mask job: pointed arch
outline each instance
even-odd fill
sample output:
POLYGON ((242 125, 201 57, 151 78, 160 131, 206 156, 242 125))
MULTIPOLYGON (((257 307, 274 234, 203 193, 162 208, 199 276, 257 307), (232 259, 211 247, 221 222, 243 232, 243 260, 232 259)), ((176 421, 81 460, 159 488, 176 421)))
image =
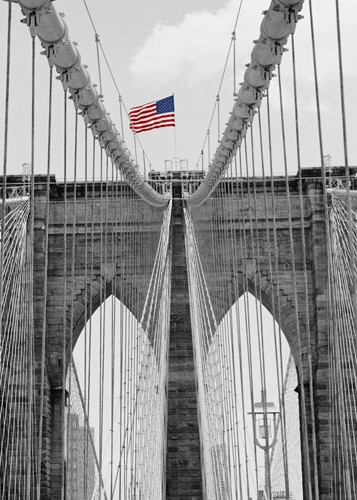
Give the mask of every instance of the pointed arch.
MULTIPOLYGON (((215 311, 218 324, 240 297, 247 291, 253 296, 257 298, 272 316, 274 316, 288 343, 295 362, 295 367, 301 365, 302 361, 300 353, 302 347, 303 350, 306 335, 306 314, 313 315, 313 310, 306 311, 305 304, 305 296, 298 290, 303 290, 305 278, 303 272, 297 271, 297 283, 298 315, 299 321, 297 325, 296 314, 294 303, 294 285, 291 279, 291 271, 288 269, 279 270, 278 277, 272 279, 268 271, 264 271, 247 276, 241 271, 235 276, 226 277, 225 288, 227 291, 222 308, 215 311), (299 344, 298 335, 302 344, 300 349, 299 344), (279 287, 277 284, 278 279, 279 287)), ((309 294, 313 295, 313 285, 312 272, 308 270, 308 280, 309 294)), ((309 346, 312 350, 315 346, 309 346)))

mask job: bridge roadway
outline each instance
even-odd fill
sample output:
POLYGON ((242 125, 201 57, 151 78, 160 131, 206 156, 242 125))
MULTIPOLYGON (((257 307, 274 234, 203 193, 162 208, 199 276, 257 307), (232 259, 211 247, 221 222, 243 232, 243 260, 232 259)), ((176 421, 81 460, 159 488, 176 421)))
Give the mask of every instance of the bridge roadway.
MULTIPOLYGON (((325 218, 319 169, 306 169, 303 174, 303 206, 302 217, 307 246, 306 262, 308 282, 310 332, 306 332, 301 237, 301 216, 298 198, 298 181, 294 175, 289 179, 299 306, 299 329, 296 325, 291 275, 292 263, 288 243, 287 192, 283 178, 275 178, 273 185, 266 183, 266 195, 268 199, 268 218, 265 212, 263 182, 256 180, 256 206, 248 197, 248 187, 252 180, 244 180, 240 188, 235 180, 221 182, 211 200, 190 212, 197 231, 201 260, 209 292, 216 306, 215 315, 218 322, 243 292, 241 285, 244 275, 248 276, 249 291, 255 294, 254 275, 260 273, 258 295, 268 310, 273 311, 273 301, 280 297, 280 321, 297 365, 301 360, 304 377, 305 397, 309 396, 309 358, 312 363, 316 423, 317 469, 321 499, 328 500, 331 480, 331 463, 328 380, 327 291, 325 218), (278 283, 269 273, 267 250, 267 223, 272 237, 272 193, 275 199, 274 206, 278 247, 278 283), (209 239, 212 228, 216 235, 218 253, 214 256, 222 262, 222 273, 218 278, 210 273, 212 258, 209 239), (238 234, 243 228, 246 236, 246 249, 237 248, 238 234), (252 219, 257 238, 258 244, 251 239, 252 219), (254 245, 259 245, 259 262, 252 262, 257 256, 254 245), (299 352, 298 334, 302 345, 299 352), (243 213, 243 221, 238 220, 243 213)), ((49 209, 49 228, 47 292, 46 390, 44 422, 41 499, 60 499, 63 443, 61 433, 63 412, 61 396, 62 378, 62 364, 66 363, 86 320, 110 294, 115 294, 139 320, 148 288, 164 209, 151 208, 124 184, 115 185, 96 182, 92 184, 77 183, 74 197, 74 183, 67 183, 66 194, 63 185, 51 178, 49 209), (63 360, 63 313, 65 305, 67 358, 63 360), (91 283, 85 280, 84 265, 91 266, 91 283), (73 264, 71 255, 73 231, 76 235, 73 264), (73 314, 70 297, 73 283, 74 293, 73 314), (65 286, 67 302, 62 301, 65 286), (67 266, 66 281, 63 275, 66 262, 67 266), (74 265, 74 284, 71 270, 74 265)), ((172 352, 182 350, 182 337, 173 333, 177 317, 188 316, 186 286, 180 276, 184 262, 174 264, 172 277, 171 332, 169 382, 175 381, 176 389, 169 388, 169 414, 175 412, 172 408, 195 407, 193 394, 194 374, 190 361, 181 356, 182 367, 187 376, 182 378, 182 388, 177 376, 179 358, 172 362, 172 352), (172 402, 175 393, 179 394, 180 402, 172 402), (187 378, 191 379, 191 389, 186 388, 187 378)), ((39 373, 41 328, 44 311, 44 276, 46 204, 46 178, 36 175, 35 184, 34 298, 35 357, 39 373)), ((198 436, 193 446, 186 433, 175 433, 175 422, 169 419, 168 460, 176 446, 185 456, 179 470, 198 460, 198 436)), ((201 498, 201 492, 194 497, 187 486, 188 482, 196 485, 201 482, 199 472, 179 474, 170 464, 168 470, 168 486, 171 472, 182 481, 175 486, 178 496, 168 489, 168 498, 201 498)), ((301 421, 307 421, 307 436, 302 425, 302 460, 304 465, 308 456, 313 464, 310 403, 306 400, 306 415, 301 414, 301 421)), ((182 255, 183 225, 181 208, 173 210, 172 231, 173 256, 182 255)), ((197 429, 196 412, 193 408, 193 420, 188 426, 197 429)), ((309 471, 303 468, 305 496, 309 471)), ((334 168, 333 175, 343 177, 342 169, 334 168)), ((9 184, 19 182, 17 178, 8 179, 9 184)))

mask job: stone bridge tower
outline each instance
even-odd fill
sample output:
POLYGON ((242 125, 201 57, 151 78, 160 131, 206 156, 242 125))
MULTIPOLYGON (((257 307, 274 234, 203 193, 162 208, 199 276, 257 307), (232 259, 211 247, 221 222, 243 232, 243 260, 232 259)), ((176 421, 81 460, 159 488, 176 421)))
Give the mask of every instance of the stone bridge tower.
MULTIPOLYGON (((244 291, 244 278, 248 278, 249 292, 255 293, 269 311, 280 310, 280 325, 289 343, 297 366, 302 366, 298 391, 302 395, 302 377, 305 402, 301 419, 303 464, 309 459, 311 471, 304 470, 305 496, 309 480, 318 479, 321 499, 329 499, 331 451, 327 437, 330 431, 328 418, 331 404, 328 392, 328 340, 326 242, 326 226, 319 170, 310 169, 303 173, 303 206, 301 211, 297 177, 291 177, 288 184, 289 197, 284 181, 278 178, 271 184, 256 183, 256 202, 248 201, 249 178, 239 186, 233 181, 222 182, 213 197, 201 207, 191 209, 191 216, 196 230, 203 270, 218 322, 244 291), (222 261, 222 274, 218 277, 211 273, 210 237, 214 231, 220 242, 215 258, 222 261), (276 223, 277 265, 272 276, 269 266, 268 247, 273 248, 273 218, 276 223), (288 199, 290 199, 294 256, 293 263, 289 239, 288 199), (245 248, 239 246, 239 235, 245 233, 245 248), (296 271, 296 290, 292 285, 292 266, 296 271), (308 311, 306 311, 305 276, 308 284, 308 311), (306 254, 302 249, 301 230, 306 240, 306 254), (309 399, 311 386, 314 394, 314 407, 309 399), (316 439, 313 443, 312 422, 315 422, 316 439), (316 446, 317 463, 314 463, 313 446, 316 446), (254 276, 260 284, 259 291, 254 285, 254 276), (264 209, 266 195, 268 200, 268 214, 264 209)), ((45 179, 40 176, 36 180, 35 204, 34 289, 35 356, 38 369, 44 302, 44 287, 47 279, 47 304, 45 393, 42 471, 42 498, 60 499, 63 438, 62 434, 63 394, 62 366, 68 362, 69 354, 88 318, 110 294, 114 294, 136 317, 142 309, 153 264, 154 254, 143 250, 143 246, 154 250, 162 222, 163 210, 150 208, 125 185, 116 186, 94 183, 88 193, 82 184, 68 184, 66 190, 52 178, 49 205, 49 241, 46 249, 44 239, 46 212, 45 179), (105 262, 101 262, 99 248, 103 241, 103 231, 107 231, 105 241, 108 246, 105 262), (91 284, 84 277, 84 268, 90 261, 93 267, 91 284), (122 264, 129 270, 135 258, 135 273, 127 272, 123 283, 122 264), (46 281, 43 274, 45 254, 48 250, 49 263, 46 281), (99 199, 105 195, 108 201, 105 211, 100 208, 99 199), (89 232, 94 235, 92 247, 85 244, 89 232), (111 246, 121 252, 120 259, 114 259, 111 246), (76 235, 76 247, 72 248, 73 230, 76 235), (122 192, 119 201, 114 195, 118 189, 122 192), (119 218, 119 229, 112 231, 119 218), (67 296, 66 304, 58 297, 67 296), (65 260, 69 266, 64 274, 65 260)), ((199 448, 199 423, 197 415, 195 371, 193 365, 188 306, 187 272, 183 249, 184 225, 182 214, 183 200, 175 201, 171 226, 171 243, 173 259, 171 303, 171 333, 168 400, 169 423, 168 432, 168 498, 202 498, 201 463, 199 448), (180 411, 189 408, 186 421, 180 411)))

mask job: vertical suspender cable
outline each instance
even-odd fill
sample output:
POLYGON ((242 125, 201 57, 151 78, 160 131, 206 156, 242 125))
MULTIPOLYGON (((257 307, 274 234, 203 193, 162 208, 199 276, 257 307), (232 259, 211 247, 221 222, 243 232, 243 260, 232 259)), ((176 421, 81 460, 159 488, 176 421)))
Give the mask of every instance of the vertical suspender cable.
MULTIPOLYGON (((248 356, 250 395, 250 400, 252 411, 253 413, 254 403, 254 380, 252 366, 252 346, 251 337, 250 316, 248 300, 248 294, 249 288, 247 271, 245 274, 245 310, 246 332, 246 336, 248 356)), ((247 144, 247 140, 245 137, 244 142, 244 153, 246 169, 247 183, 247 189, 249 212, 249 216, 250 234, 253 253, 253 262, 254 276, 256 272, 256 262, 254 252, 253 221, 252 217, 249 174, 249 168, 247 144)), ((257 494, 258 494, 258 489, 259 483, 258 478, 258 474, 257 451, 255 445, 254 447, 255 474, 257 494)), ((256 427, 253 420, 253 431, 254 443, 257 439, 256 432, 256 427)), ((246 245, 245 229, 243 235, 245 239, 245 243, 246 245)), ((247 247, 245 247, 245 255, 247 255, 247 247)), ((241 178, 243 177, 241 171, 241 178)))
POLYGON ((219 93, 216 97, 217 111, 217 139, 219 143, 220 137, 220 101, 220 96, 219 93))
POLYGON ((44 389, 45 363, 46 345, 47 299, 47 283, 48 261, 49 220, 50 179, 51 161, 52 115, 52 99, 53 77, 53 65, 50 65, 49 82, 49 105, 48 128, 47 157, 47 170, 46 193, 45 221, 44 250, 44 272, 43 295, 42 332, 41 347, 41 367, 40 398, 39 421, 38 454, 37 500, 40 500, 41 492, 41 473, 42 451, 43 423, 44 400, 45 396, 44 389))
MULTIPOLYGON (((247 428, 246 421, 246 408, 244 394, 243 356, 242 355, 242 337, 240 324, 241 315, 239 305, 237 308, 237 322, 239 326, 238 335, 238 342, 239 372, 242 408, 243 433, 245 464, 246 493, 249 499, 250 495, 249 473, 248 466, 247 434, 246 430, 247 428)), ((247 254, 245 231, 246 231, 245 224, 245 215, 238 202, 238 218, 240 222, 239 227, 239 250, 242 256, 246 256, 247 254)), ((240 182, 238 182, 238 171, 236 157, 235 160, 235 174, 237 182, 237 186, 239 185, 241 196, 243 196, 244 190, 242 175, 242 152, 240 148, 239 150, 240 182)), ((242 261, 242 286, 243 294, 247 292, 246 287, 246 257, 242 261)), ((247 182, 247 184, 247 190, 249 187, 247 182)))
MULTIPOLYGON (((266 392, 267 388, 266 377, 265 359, 264 338, 263 330, 262 307, 261 267, 260 249, 259 240, 259 229, 257 213, 258 208, 257 195, 255 161, 255 153, 253 127, 251 129, 251 143, 252 163, 253 185, 253 193, 255 210, 254 211, 255 215, 254 220, 255 224, 256 250, 256 272, 254 276, 255 300, 257 326, 258 346, 261 384, 261 388, 266 392)), ((269 490, 265 493, 271 497, 270 465, 270 461, 267 461, 265 469, 266 477, 266 488, 269 490)), ((264 424, 265 436, 268 436, 267 419, 264 419, 264 424)), ((266 398, 263 398, 263 411, 267 413, 266 398)), ((254 250, 254 239, 251 246, 254 250)))
MULTIPOLYGON (((73 413, 73 409, 75 386, 72 382, 73 374, 72 375, 73 365, 73 339, 74 317, 75 285, 75 260, 76 238, 77 210, 77 171, 78 149, 78 111, 75 110, 74 148, 74 166, 73 197, 72 208, 73 206, 72 223, 72 243, 70 264, 71 266, 71 275, 70 279, 71 283, 70 300, 70 309, 69 334, 68 345, 66 349, 66 361, 68 358, 68 370, 66 370, 66 380, 68 380, 68 389, 70 404, 68 404, 67 419, 67 455, 69 455, 71 413, 73 413)), ((66 491, 65 496, 69 490, 68 480, 66 480, 66 491)), ((77 456, 78 457, 70 457, 74 460, 77 460, 81 457, 77 456)), ((83 427, 85 430, 85 422, 83 422, 83 427)), ((78 449, 78 455, 81 453, 78 449)))
POLYGON ((142 153, 143 157, 143 169, 144 179, 147 180, 146 165, 145 156, 145 152, 143 149, 142 153))
MULTIPOLYGON (((293 81, 294 93, 295 127, 297 155, 299 187, 300 223, 301 229, 302 252, 304 281, 305 305, 305 310, 306 330, 308 341, 308 345, 311 345, 310 320, 307 270, 306 263, 306 242, 304 224, 304 211, 303 204, 301 162, 300 145, 299 121, 297 91, 295 40, 293 33, 291 38, 292 48, 293 81)), ((314 473, 315 491, 318 492, 317 463, 316 436, 315 421, 315 404, 313 396, 314 392, 313 381, 313 376, 311 351, 309 348, 308 353, 309 387, 311 400, 312 428, 312 442, 314 466, 314 473)), ((322 188, 325 190, 326 185, 322 188)))
MULTIPOLYGON (((254 231, 252 231, 252 240, 253 258, 256 263, 255 267, 254 282, 255 307, 256 311, 256 317, 257 333, 260 375, 260 381, 261 387, 265 395, 267 390, 265 362, 264 337, 263 332, 261 281, 261 264, 259 238, 259 229, 257 211, 258 211, 256 179, 255 154, 254 128, 251 126, 251 151, 252 175, 254 210, 255 239, 256 243, 256 254, 254 250, 254 231)), ((266 494, 271 498, 270 461, 266 459, 265 466, 265 484, 266 494)), ((268 436, 267 418, 263 418, 265 436, 268 436)), ((263 407, 262 409, 265 414, 267 411, 266 398, 262 398, 263 407)))
POLYGON ((137 164, 138 159, 137 154, 137 143, 136 139, 137 137, 135 132, 133 131, 134 147, 135 160, 137 164))
MULTIPOLYGON (((95 289, 94 288, 95 279, 94 268, 94 259, 95 251, 94 247, 95 237, 95 225, 94 221, 95 201, 95 181, 96 159, 96 143, 94 135, 92 139, 91 156, 92 162, 91 203, 91 219, 90 223, 91 227, 91 241, 90 239, 91 247, 90 268, 89 275, 90 279, 89 298, 89 333, 88 344, 87 391, 87 415, 88 421, 90 421, 91 409, 91 393, 92 395, 91 386, 92 378, 91 374, 92 370, 92 357, 93 323, 92 319, 93 309, 93 305, 95 297, 94 294, 95 289)), ((99 465, 98 467, 99 476, 101 474, 99 465)))
MULTIPOLYGON (((31 495, 32 441, 32 410, 33 388, 33 340, 32 336, 33 326, 33 291, 31 289, 29 317, 29 324, 31 328, 28 332, 28 365, 27 374, 28 378, 27 385, 28 409, 27 422, 27 466, 26 489, 26 499, 30 500, 31 495)), ((32 84, 31 107, 31 199, 29 237, 30 235, 30 245, 34 245, 34 226, 35 216, 34 212, 35 208, 34 200, 35 194, 35 181, 34 183, 35 161, 35 62, 36 58, 35 55, 36 39, 35 32, 32 36, 32 84)), ((30 249, 32 261, 30 264, 31 268, 30 273, 30 280, 29 287, 33 287, 33 253, 32 248, 30 249)))
MULTIPOLYGON (((233 385, 233 401, 235 413, 234 414, 233 428, 235 432, 235 442, 234 447, 236 450, 238 463, 235 468, 235 482, 236 495, 238 499, 238 493, 237 488, 239 487, 240 498, 243 497, 242 475, 241 466, 241 454, 239 438, 239 425, 238 404, 237 400, 238 396, 237 382, 236 363, 235 357, 236 352, 234 336, 233 316, 231 312, 230 317, 230 343, 232 367, 233 385)), ((240 326, 239 288, 240 283, 239 278, 239 273, 237 268, 238 252, 238 245, 236 236, 235 221, 235 203, 239 204, 239 188, 237 178, 233 173, 233 167, 231 163, 230 173, 232 188, 231 198, 232 202, 231 215, 230 225, 231 223, 233 262, 234 285, 235 313, 238 337, 240 334, 240 326)), ((236 155, 234 155, 235 173, 237 166, 237 162, 236 155)))
MULTIPOLYGON (((121 405, 122 383, 122 369, 121 358, 122 354, 121 349, 121 339, 122 335, 121 324, 122 311, 120 301, 119 308, 114 308, 115 314, 115 321, 116 333, 119 337, 116 343, 117 348, 116 351, 115 356, 117 360, 118 367, 117 372, 117 383, 118 387, 117 398, 117 408, 119 409, 119 413, 117 437, 119 440, 119 447, 121 442, 121 434, 122 430, 121 421, 121 405)), ((121 268, 121 256, 118 250, 118 238, 119 236, 118 231, 120 228, 119 224, 118 213, 121 213, 120 206, 120 200, 121 186, 119 180, 119 176, 118 169, 115 169, 116 178, 115 183, 115 221, 114 260, 115 264, 119 261, 119 266, 115 265, 116 273, 115 271, 114 285, 115 297, 119 296, 122 301, 121 290, 121 281, 122 277, 120 272, 120 280, 118 285, 117 278, 118 273, 121 268)), ((114 477, 114 456, 113 458, 111 481, 110 498, 113 499, 114 477)), ((117 303, 116 299, 114 298, 115 303, 117 303)))
MULTIPOLYGON (((0 344, 2 351, 4 347, 5 342, 3 332, 4 312, 3 303, 4 289, 3 291, 4 281, 4 268, 5 246, 5 226, 6 204, 7 169, 8 153, 8 133, 10 94, 10 67, 11 45, 12 17, 12 3, 8 1, 7 43, 6 76, 5 103, 5 122, 4 127, 3 174, 1 220, 0 267, 0 344)), ((0 463, 2 463, 4 433, 2 433, 0 444, 0 463)), ((5 484, 6 480, 4 476, 3 481, 3 494, 5 491, 5 484)), ((3 404, 3 400, 1 402, 0 409, 2 412, 3 404)))
MULTIPOLYGON (((289 229, 289 238, 290 250, 292 258, 292 274, 294 301, 294 305, 295 321, 297 332, 298 345, 300 361, 300 380, 302 408, 303 424, 305 439, 306 466, 305 470, 307 478, 308 492, 310 498, 312 498, 312 494, 310 474, 310 465, 309 448, 307 440, 307 430, 306 411, 307 407, 305 391, 303 367, 302 362, 302 353, 301 344, 299 312, 297 292, 297 281, 295 259, 292 225, 292 220, 290 194, 288 181, 287 162, 287 155, 285 133, 285 128, 283 102, 281 78, 280 66, 278 66, 279 93, 282 137, 282 143, 284 159, 285 180, 287 197, 289 229)), ((318 482, 316 466, 316 454, 313 448, 313 455, 314 465, 313 469, 314 477, 314 488, 316 493, 318 493, 318 482)), ((310 398, 312 402, 314 396, 310 393, 310 398)))
MULTIPOLYGON (((273 171, 273 153, 272 144, 271 121, 270 107, 269 88, 267 91, 267 114, 268 136, 269 161, 271 190, 271 197, 273 229, 274 250, 278 249, 277 234, 277 227, 275 209, 275 187, 273 171)), ((281 376, 283 376, 283 366, 282 343, 281 318, 280 280, 279 275, 279 267, 278 252, 275 250, 274 263, 275 273, 271 275, 271 281, 275 277, 276 287, 277 311, 277 320, 279 327, 279 357, 278 354, 278 348, 276 336, 274 336, 276 359, 280 367, 281 376)), ((286 422, 285 401, 285 395, 282 393, 281 397, 282 417, 284 431, 283 444, 283 449, 285 450, 284 457, 285 480, 286 486, 286 491, 289 492, 289 486, 287 450, 286 422)), ((279 372, 279 366, 277 368, 277 372, 279 372)))
POLYGON ((211 157, 210 146, 210 129, 208 129, 207 132, 207 146, 208 152, 207 159, 208 165, 209 165, 211 157))
POLYGON ((112 282, 112 313, 111 317, 112 321, 111 330, 111 399, 111 430, 110 453, 110 498, 112 500, 113 482, 114 445, 114 404, 116 396, 116 367, 117 363, 116 354, 116 321, 117 317, 116 312, 117 298, 116 300, 117 286, 117 269, 116 265, 117 259, 117 200, 118 178, 118 170, 114 169, 114 165, 112 163, 112 169, 111 202, 112 206, 111 213, 115 214, 111 221, 112 225, 112 249, 111 260, 114 270, 114 274, 112 282), (114 170, 116 174, 116 178, 114 181, 114 170))
MULTIPOLYGON (((99 279, 100 283, 99 300, 99 340, 100 344, 99 351, 99 378, 98 382, 99 388, 98 411, 99 423, 99 472, 102 476, 103 466, 103 394, 104 388, 103 379, 104 365, 105 323, 105 315, 104 308, 105 294, 104 290, 105 282, 105 268, 103 260, 103 152, 101 148, 99 152, 100 156, 100 199, 99 208, 100 206, 99 215, 100 219, 99 228, 100 241, 99 262, 99 279)), ((102 490, 100 490, 99 499, 101 499, 102 490)))
MULTIPOLYGON (((88 129, 85 123, 84 125, 84 176, 85 174, 84 183, 85 194, 84 217, 84 266, 84 288, 85 292, 84 311, 85 318, 84 335, 84 370, 83 368, 84 376, 83 382, 84 384, 84 412, 88 417, 88 412, 87 407, 88 403, 87 390, 87 372, 88 370, 87 365, 88 361, 87 357, 88 347, 88 325, 87 327, 88 318, 88 129)), ((85 432, 84 455, 84 475, 83 488, 84 498, 87 499, 88 481, 88 458, 89 436, 90 430, 88 420, 87 418, 84 426, 85 432)), ((89 278, 91 281, 91 276, 89 278)))
MULTIPOLYGON (((124 349, 125 343, 124 334, 125 336, 124 321, 123 291, 124 289, 124 257, 123 253, 124 245, 124 225, 123 216, 124 212, 122 208, 124 196, 124 188, 122 174, 120 171, 120 239, 122 243, 119 261, 120 263, 120 323, 119 327, 120 337, 119 345, 120 361, 119 384, 119 398, 120 416, 119 420, 120 430, 120 454, 122 451, 122 445, 125 435, 125 425, 123 411, 123 406, 125 406, 124 384, 125 376, 125 354, 124 349)), ((120 460, 117 471, 119 495, 121 495, 122 487, 122 480, 123 472, 120 460)), ((111 494, 113 497, 116 484, 116 479, 115 480, 111 494)))
MULTIPOLYGON (((136 469, 137 461, 137 441, 138 419, 138 397, 139 385, 140 363, 139 359, 140 349, 140 338, 137 326, 139 322, 135 322, 133 314, 131 317, 132 330, 132 334, 135 339, 134 352, 133 354, 135 375, 133 386, 133 401, 135 404, 135 418, 133 414, 133 422, 132 457, 132 472, 131 476, 134 483, 134 495, 137 482, 137 467, 136 469)), ((136 227, 140 224, 138 215, 138 210, 135 210, 135 217, 134 221, 136 229, 134 234, 134 229, 133 227, 134 259, 134 277, 135 289, 132 291, 136 293, 133 298, 133 306, 135 303, 137 308, 139 304, 137 294, 138 290, 136 280, 137 273, 138 253, 139 242, 136 240, 139 238, 140 230, 136 227)), ((133 202, 140 205, 140 201, 137 200, 133 202)))
POLYGON ((124 142, 125 138, 124 135, 123 118, 123 114, 122 107, 123 109, 122 97, 123 96, 119 95, 119 100, 120 114, 121 132, 122 138, 124 142))
MULTIPOLYGON (((127 322, 129 334, 129 348, 128 357, 129 355, 128 365, 129 369, 128 374, 128 406, 129 410, 128 427, 128 437, 127 441, 128 445, 126 457, 127 457, 127 487, 131 489, 131 479, 133 476, 133 447, 131 443, 133 434, 134 418, 134 389, 136 374, 135 359, 136 339, 134 336, 132 318, 130 311, 132 309, 134 302, 134 289, 135 285, 134 281, 135 271, 135 250, 131 253, 130 260, 130 278, 131 284, 130 289, 129 308, 127 308, 127 322)), ((134 218, 132 213, 129 228, 129 234, 130 248, 135 249, 134 232, 134 218)), ((131 207, 134 208, 134 193, 130 188, 131 200, 131 207)))
POLYGON ((7 174, 8 150, 9 113, 10 95, 10 67, 11 45, 12 14, 12 2, 8 2, 8 12, 7 35, 7 48, 6 71, 5 107, 4 134, 3 168, 2 202, 1 213, 1 234, 2 234, 0 246, 0 346, 2 341, 2 333, 3 323, 2 319, 3 313, 3 283, 4 261, 4 245, 5 223, 6 206, 5 202, 6 198, 7 174))
POLYGON ((309 1, 311 34, 312 48, 313 62, 314 74, 315 96, 316 102, 317 122, 319 142, 319 146, 321 169, 321 173, 323 185, 323 197, 325 213, 326 233, 327 245, 328 253, 330 250, 330 235, 329 228, 328 207, 326 187, 326 173, 324 167, 324 162, 323 145, 322 134, 321 115, 320 98, 318 81, 317 72, 317 62, 315 40, 314 25, 314 21, 312 7, 312 1, 310 0, 309 1))
POLYGON ((63 265, 63 306, 62 326, 63 330, 62 345, 62 394, 61 401, 62 407, 61 411, 62 425, 62 431, 61 433, 63 446, 60 465, 61 481, 61 500, 65 500, 65 452, 64 448, 66 427, 65 422, 66 390, 66 343, 67 323, 66 319, 67 297, 67 90, 64 89, 63 97, 64 113, 63 147, 64 161, 64 236, 63 234, 64 241, 63 256, 64 254, 63 265))
MULTIPOLYGON (((286 438, 284 424, 285 426, 285 412, 284 395, 281 391, 281 383, 279 373, 279 362, 277 346, 276 317, 276 310, 274 292, 273 286, 272 288, 272 299, 271 303, 273 320, 273 328, 274 338, 275 354, 277 370, 277 380, 279 399, 279 406, 282 410, 281 412, 283 425, 282 430, 282 436, 283 446, 285 450, 284 459, 284 467, 285 487, 287 498, 290 495, 289 488, 288 466, 286 444, 286 438)), ((268 265, 270 280, 273 281, 273 271, 272 260, 271 241, 269 223, 268 208, 266 182, 264 152, 263 145, 262 124, 260 108, 258 110, 258 116, 261 162, 262 170, 263 190, 264 202, 265 220, 267 241, 268 257, 268 265)), ((273 254, 277 254, 277 246, 275 246, 273 250, 273 254)), ((273 193, 274 187, 273 182, 271 185, 271 190, 273 193)), ((274 224, 275 222, 275 214, 273 214, 274 224)), ((264 336, 262 331, 262 340, 264 336)), ((264 345, 263 348, 263 356, 264 354, 264 345)), ((283 377, 283 373, 281 373, 281 377, 283 377)), ((280 293, 277 290, 277 295, 280 293)), ((271 481, 271 476, 268 480, 271 481)))
MULTIPOLYGON (((128 441, 130 422, 129 423, 130 415, 130 363, 131 337, 127 306, 124 309, 124 329, 125 333, 124 340, 124 418, 124 435, 122 447, 123 461, 122 459, 123 469, 123 483, 124 491, 128 491, 128 463, 127 458, 129 451, 129 446, 128 441)), ((130 260, 131 256, 129 256, 129 261, 126 267, 126 273, 127 282, 129 285, 129 289, 126 295, 126 306, 130 305, 131 291, 131 271, 130 260)), ((126 220, 125 232, 126 230, 126 241, 130 249, 130 228, 126 220)), ((129 206, 131 206, 130 199, 130 193, 129 186, 126 185, 126 197, 128 197, 129 206)), ((127 213, 125 217, 129 217, 127 213)))
POLYGON ((236 33, 234 30, 232 34, 233 46, 233 90, 233 96, 236 96, 237 94, 236 72, 236 33))
MULTIPOLYGON (((107 155, 105 165, 106 169, 105 176, 105 206, 104 208, 105 212, 104 223, 105 227, 104 246, 104 262, 105 270, 109 269, 110 259, 108 235, 108 226, 109 204, 109 158, 107 155)), ((107 276, 105 272, 104 281, 104 311, 105 341, 108 334, 107 331, 108 315, 108 305, 111 304, 111 300, 106 301, 109 288, 108 278, 109 280, 111 275, 109 272, 107 276)), ((111 349, 111 343, 107 344, 104 353, 104 360, 108 359, 108 366, 110 366, 109 357, 110 359, 110 351, 107 355, 108 347, 111 349)), ((109 397, 112 398, 111 383, 109 383, 106 392, 110 391, 109 392, 109 397)), ((103 378, 103 384, 106 388, 105 379, 105 371, 104 369, 103 378)), ((104 400, 103 402, 103 420, 104 418, 104 400)), ((109 378, 109 382, 111 382, 111 375, 109 378)), ((102 394, 106 397, 105 393, 102 394)), ((111 311, 110 307, 109 311, 111 311)), ((103 476, 103 470, 102 473, 103 476)))
MULTIPOLYGON (((238 486, 241 482, 241 477, 237 478, 240 473, 240 450, 238 436, 238 424, 236 374, 234 345, 233 334, 234 330, 233 315, 232 307, 228 313, 229 317, 227 322, 229 326, 227 327, 225 343, 227 345, 226 354, 229 361, 227 368, 227 375, 230 384, 228 392, 230 397, 229 401, 230 427, 229 429, 231 437, 228 441, 230 453, 230 471, 233 472, 233 477, 230 477, 230 489, 235 492, 236 497, 238 497, 238 486)), ((232 297, 232 302, 238 309, 238 305, 235 302, 239 296, 239 290, 237 286, 238 275, 236 263, 237 258, 236 249, 237 242, 235 237, 234 216, 234 208, 235 194, 234 190, 235 184, 233 173, 232 161, 229 168, 229 183, 228 187, 231 215, 227 214, 229 223, 227 226, 227 243, 231 245, 233 285, 231 293, 232 297)))

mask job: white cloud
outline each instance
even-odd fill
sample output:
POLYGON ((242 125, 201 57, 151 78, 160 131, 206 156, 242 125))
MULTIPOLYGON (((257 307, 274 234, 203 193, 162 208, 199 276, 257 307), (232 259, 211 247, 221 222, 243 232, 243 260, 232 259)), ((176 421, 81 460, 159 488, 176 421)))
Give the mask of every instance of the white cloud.
POLYGON ((215 12, 204 10, 193 12, 186 15, 181 23, 172 25, 161 23, 157 24, 150 35, 132 59, 130 67, 135 77, 143 83, 147 80, 151 84, 167 84, 180 78, 184 83, 191 85, 202 81, 222 71, 229 44, 234 23, 237 12, 237 0, 231 0, 223 7, 215 12))
MULTIPOLYGON (((222 72, 238 7, 237 0, 231 0, 217 11, 201 10, 187 14, 179 24, 158 23, 150 35, 131 60, 130 67, 135 78, 142 84, 167 84, 179 79, 186 85, 198 84, 222 72)), ((324 7, 321 13, 316 8, 314 13, 317 44, 319 51, 318 69, 321 80, 337 77, 337 57, 334 0, 324 0, 324 7)), ((241 72, 244 63, 249 61, 253 38, 257 38, 259 34, 260 14, 267 2, 263 0, 257 0, 251 4, 244 4, 237 30, 237 70, 241 72)), ((357 11, 357 5, 351 6, 351 1, 341 7, 341 18, 343 26, 344 68, 346 76, 356 76, 356 65, 350 62, 353 55, 354 37, 353 20, 357 11)), ((308 6, 306 1, 303 11, 306 20, 300 22, 297 31, 297 44, 302 55, 311 53, 310 28, 308 6)), ((309 68, 302 77, 308 80, 313 80, 312 70, 309 68)))

